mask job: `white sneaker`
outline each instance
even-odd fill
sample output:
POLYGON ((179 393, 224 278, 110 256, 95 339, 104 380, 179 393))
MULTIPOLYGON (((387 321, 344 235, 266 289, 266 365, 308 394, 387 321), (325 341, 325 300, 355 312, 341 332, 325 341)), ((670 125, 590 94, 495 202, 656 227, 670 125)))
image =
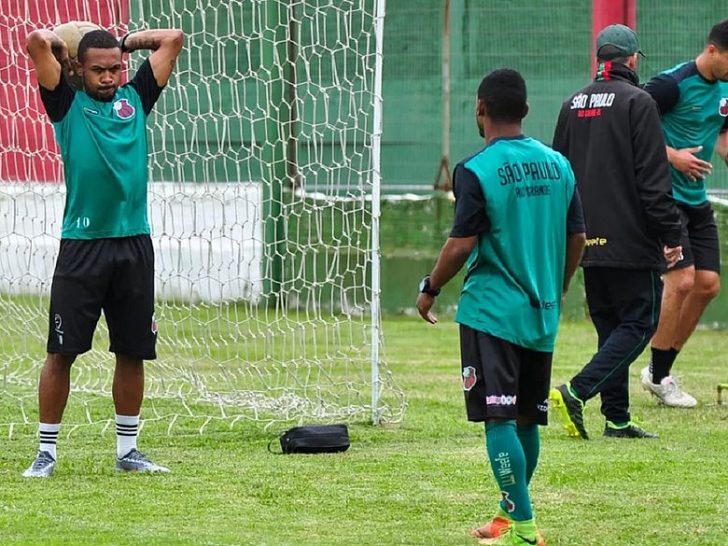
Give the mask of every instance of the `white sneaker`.
POLYGON ((56 462, 49 452, 45 451, 39 451, 36 458, 30 467, 23 472, 22 477, 36 477, 43 478, 48 477, 53 473, 56 463, 56 462))
POLYGON ((135 448, 134 448, 121 458, 117 458, 116 465, 116 470, 130 472, 157 473, 170 473, 169 469, 160 465, 155 464, 142 453, 135 448))
POLYGON ((649 367, 645 367, 641 372, 640 376, 642 387, 658 399, 658 402, 670 407, 685 408, 694 408, 697 404, 697 400, 693 397, 681 389, 673 377, 669 375, 662 379, 659 385, 652 382, 652 375, 649 370, 649 367))

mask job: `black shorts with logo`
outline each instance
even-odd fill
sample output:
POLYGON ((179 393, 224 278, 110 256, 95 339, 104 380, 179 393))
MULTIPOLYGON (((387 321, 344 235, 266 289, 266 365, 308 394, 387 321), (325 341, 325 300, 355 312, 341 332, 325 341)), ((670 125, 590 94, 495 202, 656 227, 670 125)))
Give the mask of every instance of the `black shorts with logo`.
POLYGON ((148 360, 156 358, 157 325, 154 316, 154 256, 151 239, 147 234, 129 237, 82 240, 62 239, 52 282, 47 352, 73 356, 91 350, 93 335, 102 309, 110 332, 110 351, 126 356, 148 360))
POLYGON ((463 386, 468 420, 479 422, 492 418, 515 420, 518 416, 527 418, 541 425, 548 425, 548 398, 551 375, 552 353, 533 351, 460 324, 460 337, 463 386))
MULTIPOLYGON (((673 268, 680 269, 695 266, 695 270, 706 270, 720 273, 720 252, 718 232, 711 203, 707 202, 701 205, 693 206, 677 202, 682 225, 681 244, 683 251, 683 258, 673 268)), ((665 266, 663 272, 667 271, 665 266)))

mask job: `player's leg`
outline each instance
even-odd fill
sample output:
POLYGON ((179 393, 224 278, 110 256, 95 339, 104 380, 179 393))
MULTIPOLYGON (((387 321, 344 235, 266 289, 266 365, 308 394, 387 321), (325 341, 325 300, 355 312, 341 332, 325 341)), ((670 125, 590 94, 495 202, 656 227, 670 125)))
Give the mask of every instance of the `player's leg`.
POLYGON ((485 422, 486 451, 497 483, 501 492, 502 500, 498 515, 488 524, 472 532, 477 538, 492 538, 494 534, 510 532, 511 527, 521 533, 526 533, 531 529, 535 540, 535 527, 528 488, 525 454, 517 434, 519 361, 518 348, 504 341, 461 325, 461 352, 463 375, 463 386, 470 420, 485 422), (498 520, 507 523, 512 520, 512 526, 506 525, 498 529, 492 525, 498 520))
MULTIPOLYGON (((693 286, 695 274, 694 261, 688 227, 690 222, 688 213, 689 207, 678 204, 682 227, 681 240, 683 258, 672 268, 668 270, 663 270, 664 287, 663 292, 660 317, 657 329, 651 341, 651 354, 649 366, 641 371, 641 381, 644 388, 649 391, 660 391, 659 387, 663 378, 669 375, 669 371, 676 357, 678 351, 673 347, 683 304, 693 286)), ((652 392, 659 397, 659 392, 652 392)))
POLYGON ((62 240, 51 287, 47 356, 41 372, 39 384, 39 451, 33 464, 22 474, 26 477, 46 477, 52 474, 57 458, 56 445, 62 419, 70 390, 70 370, 76 356, 91 349, 93 335, 101 310, 101 303, 105 289, 105 271, 103 262, 97 261, 97 246, 94 241, 62 240))
POLYGON ((718 233, 713 211, 709 202, 699 207, 693 207, 690 213, 689 233, 691 250, 695 269, 694 283, 682 306, 673 346, 677 351, 681 350, 695 329, 703 313, 711 301, 717 297, 720 291, 720 251, 718 233))
MULTIPOLYGON (((586 401, 597 393, 590 386, 598 383, 609 370, 603 370, 598 367, 603 361, 597 359, 586 366, 568 382, 559 386, 552 390, 549 397, 552 406, 561 412, 567 434, 576 438, 589 439, 584 423, 583 411, 586 401)), ((609 278, 610 271, 603 268, 587 267, 584 272, 585 289, 590 316, 598 335, 598 346, 600 350, 607 342, 613 330, 618 324, 617 312, 610 289, 609 278)))
POLYGON ((601 282, 609 287, 610 298, 614 307, 613 319, 617 324, 612 329, 606 341, 582 372, 572 381, 575 391, 582 393, 589 397, 598 392, 602 394, 602 412, 608 421, 618 426, 630 424, 628 384, 629 367, 643 351, 655 331, 659 315, 662 290, 662 282, 657 271, 645 270, 609 269, 605 268, 602 272, 601 282))
POLYGON ((681 309, 680 317, 676 331, 673 346, 677 351, 681 351, 685 344, 694 331, 702 315, 710 302, 717 297, 720 291, 720 276, 718 272, 703 270, 695 270, 694 284, 692 289, 686 298, 681 309))
POLYGON ((117 447, 117 470, 147 472, 168 472, 167 468, 155 464, 137 449, 141 405, 144 393, 144 360, 156 359, 156 323, 154 317, 154 257, 150 238, 146 236, 119 238, 111 242, 116 265, 112 282, 104 304, 104 311, 109 329, 110 341, 110 351, 116 354, 116 366, 112 391, 116 413, 117 447))
POLYGON ((519 375, 517 434, 523 448, 526 459, 526 477, 529 484, 537 466, 540 454, 540 437, 539 426, 548 426, 548 399, 551 376, 553 354, 521 349, 520 369, 526 368, 527 372, 519 375))
POLYGON ((629 368, 625 368, 615 375, 614 383, 601 393, 602 404, 601 410, 606 419, 603 436, 614 438, 637 438, 646 439, 657 438, 658 435, 644 430, 632 421, 629 409, 629 368))
MULTIPOLYGON (((683 242, 685 261, 689 263, 692 276, 682 288, 685 293, 672 329, 671 336, 653 339, 652 358, 649 371, 643 370, 642 384, 644 388, 650 392, 663 404, 671 407, 690 408, 697 405, 697 401, 680 387, 671 373, 672 367, 678 355, 697 325, 708 304, 718 295, 720 288, 720 254, 717 228, 710 202, 702 206, 685 208, 684 214, 688 216, 688 234, 687 241, 683 242)), ((667 277, 681 272, 669 273, 667 277)), ((667 289, 669 278, 666 282, 667 289)))
MULTIPOLYGON (((572 380, 571 385, 576 393, 587 400, 613 385, 621 384, 616 379, 641 353, 655 330, 659 315, 662 284, 659 274, 655 271, 645 270, 630 270, 614 268, 591 268, 596 270, 594 277, 588 280, 600 283, 609 289, 603 290, 599 294, 608 294, 613 313, 610 320, 616 320, 616 326, 609 325, 611 332, 599 350, 581 372, 572 380)), ((601 320, 594 323, 601 328, 601 320)), ((593 298, 589 305, 591 310, 593 306, 593 298)))
MULTIPOLYGON (((521 349, 520 370, 525 368, 528 372, 519 374, 518 414, 517 423, 517 435, 524 452, 526 464, 526 481, 529 486, 538 464, 540 453, 540 427, 548 425, 548 397, 551 380, 551 374, 553 354, 521 349)), ((537 531, 537 542, 539 546, 545 544, 543 537, 537 531)))
POLYGON ((660 387, 664 379, 670 375, 670 370, 678 352, 674 345, 683 305, 693 286, 695 275, 695 271, 688 245, 687 250, 684 246, 683 254, 687 256, 683 263, 689 257, 690 263, 680 264, 674 269, 663 274, 664 287, 661 305, 661 311, 657 329, 651 341, 651 353, 649 366, 641 371, 641 380, 643 387, 659 398, 664 399, 662 391, 666 389, 660 387))
POLYGON ((481 341, 481 353, 488 355, 484 361, 486 384, 493 373, 493 383, 497 380, 500 386, 497 391, 509 391, 504 386, 515 379, 517 383, 516 418, 512 419, 512 408, 505 397, 505 405, 492 412, 497 417, 489 417, 486 422, 486 447, 493 472, 501 489, 502 499, 496 517, 504 517, 514 522, 508 530, 509 536, 503 535, 492 544, 545 544, 537 529, 530 496, 529 484, 537 465, 540 452, 540 439, 538 425, 547 425, 548 397, 552 357, 551 353, 541 353, 528 350, 490 336, 481 341))
POLYGON ((601 391, 601 410, 606 419, 604 436, 627 438, 653 438, 657 436, 641 429, 632 422, 629 410, 629 366, 643 350, 656 328, 660 309, 662 283, 656 271, 644 270, 619 270, 610 273, 607 281, 611 286, 611 297, 615 306, 617 326, 613 330, 606 345, 600 349, 600 353, 612 350, 613 368, 601 391))

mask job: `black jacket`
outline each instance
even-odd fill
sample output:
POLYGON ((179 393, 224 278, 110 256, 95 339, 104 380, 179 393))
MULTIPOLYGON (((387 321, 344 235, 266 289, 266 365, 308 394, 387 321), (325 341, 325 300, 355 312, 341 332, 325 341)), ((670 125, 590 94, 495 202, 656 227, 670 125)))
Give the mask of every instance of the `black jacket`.
POLYGON ((595 81, 571 96, 562 106, 553 140, 553 148, 567 157, 572 165, 583 204, 587 242, 581 266, 651 269, 662 267, 662 244, 672 247, 679 245, 681 229, 679 213, 672 196, 671 177, 658 110, 651 96, 639 88, 636 74, 626 66, 607 62, 601 68, 595 81))

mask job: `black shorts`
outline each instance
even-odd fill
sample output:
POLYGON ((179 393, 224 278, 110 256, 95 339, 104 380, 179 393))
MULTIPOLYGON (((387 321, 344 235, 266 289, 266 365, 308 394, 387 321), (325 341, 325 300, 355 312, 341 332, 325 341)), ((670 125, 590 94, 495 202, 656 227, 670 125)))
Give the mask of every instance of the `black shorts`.
POLYGON ((518 417, 525 417, 541 425, 548 425, 548 398, 551 375, 552 353, 533 351, 460 324, 460 337, 463 387, 467 412, 468 420, 479 422, 494 418, 514 420, 518 417))
POLYGON ((150 360, 156 358, 157 325, 154 316, 154 256, 151 239, 148 235, 88 240, 61 239, 51 290, 47 352, 72 356, 91 350, 94 332, 102 309, 108 326, 111 352, 135 358, 150 360))
MULTIPOLYGON (((720 273, 720 252, 718 232, 711 203, 707 202, 698 206, 692 206, 681 203, 677 203, 682 225, 681 243, 683 250, 683 258, 671 269, 680 269, 695 266, 695 270, 706 270, 720 273)), ((664 267, 663 272, 668 271, 664 267)))

